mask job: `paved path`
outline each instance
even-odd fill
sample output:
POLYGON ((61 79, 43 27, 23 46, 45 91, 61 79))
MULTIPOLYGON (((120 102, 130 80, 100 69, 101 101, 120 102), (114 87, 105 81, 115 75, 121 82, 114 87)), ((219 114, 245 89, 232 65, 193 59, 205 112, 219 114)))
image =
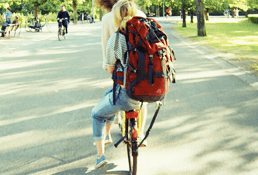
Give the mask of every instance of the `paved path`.
MULTIPOLYGON (((86 24, 70 25, 68 40, 58 42, 56 32, 52 33, 47 32, 30 34, 23 32, 20 38, 0 40, 0 46, 4 40, 9 42, 11 47, 7 49, 0 48, 0 174, 90 174, 128 174, 125 146, 121 145, 116 149, 111 145, 107 146, 106 153, 107 157, 111 163, 101 170, 94 170, 96 150, 92 143, 92 135, 91 120, 89 115, 92 108, 102 97, 106 88, 113 86, 109 75, 101 69, 102 62, 101 43, 101 22, 86 24)), ((249 175, 258 173, 258 141, 257 131, 258 103, 257 78, 226 62, 217 56, 181 37, 171 28, 172 24, 165 21, 161 22, 170 40, 170 44, 174 49, 178 59, 175 63, 177 71, 177 84, 172 84, 167 95, 165 104, 162 108, 152 131, 148 139, 148 147, 140 149, 138 174, 143 175, 201 175, 234 174, 249 175)), ((148 124, 154 112, 154 104, 148 104, 148 124)), ((118 126, 114 126, 112 132, 113 140, 119 140, 118 126)))

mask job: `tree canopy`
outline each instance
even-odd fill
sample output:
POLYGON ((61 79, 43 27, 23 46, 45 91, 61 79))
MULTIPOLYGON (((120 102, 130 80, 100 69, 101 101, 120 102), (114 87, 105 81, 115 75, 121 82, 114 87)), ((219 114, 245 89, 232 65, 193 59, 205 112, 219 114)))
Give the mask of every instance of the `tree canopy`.
MULTIPOLYGON (((79 13, 86 13, 87 11, 92 15, 92 0, 0 0, 0 13, 3 13, 5 11, 6 7, 10 6, 12 11, 17 13, 21 13, 25 15, 32 13, 36 15, 37 11, 42 14, 57 13, 60 9, 62 4, 66 5, 66 9, 70 12, 79 13)), ((145 13, 149 12, 158 13, 157 16, 163 15, 163 4, 166 11, 167 8, 171 8, 173 15, 179 15, 182 8, 182 4, 186 11, 196 11, 195 5, 195 0, 138 0, 136 1, 139 6, 145 13)), ((258 0, 203 0, 205 9, 209 9, 211 14, 223 14, 224 10, 228 8, 239 8, 242 12, 246 12, 248 10, 253 9, 257 11, 258 5, 258 0)), ((95 5, 95 11, 98 12, 99 8, 95 5)))

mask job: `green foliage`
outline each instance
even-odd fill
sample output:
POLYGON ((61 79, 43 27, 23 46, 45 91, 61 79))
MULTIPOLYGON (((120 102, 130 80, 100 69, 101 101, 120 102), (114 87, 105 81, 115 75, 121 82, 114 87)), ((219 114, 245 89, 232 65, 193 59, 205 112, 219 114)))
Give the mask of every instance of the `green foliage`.
POLYGON ((33 4, 32 4, 28 2, 24 2, 23 5, 23 9, 22 7, 21 13, 24 13, 22 14, 27 15, 33 13, 33 4))
POLYGON ((258 24, 258 14, 251 14, 253 15, 248 15, 248 20, 254 23, 258 24))
POLYGON ((252 8, 258 8, 258 0, 247 0, 248 2, 248 6, 252 8))
POLYGON ((55 13, 53 12, 57 13, 59 9, 59 5, 50 3, 51 2, 47 2, 45 3, 40 6, 39 5, 39 10, 41 13, 42 14, 48 14, 50 12, 55 13))
MULTIPOLYGON (((60 9, 62 5, 66 5, 66 8, 70 13, 71 16, 73 12, 73 0, 4 0, 0 0, 0 13, 2 14, 5 10, 7 6, 10 6, 12 12, 20 13, 26 15, 33 13, 36 6, 38 7, 38 12, 41 14, 57 13, 60 9)), ((161 16, 163 13, 163 1, 165 6, 165 11, 168 7, 172 9, 172 15, 179 15, 182 7, 182 3, 184 3, 184 7, 186 11, 195 13, 196 5, 194 0, 136 0, 137 3, 141 10, 143 10, 145 13, 150 12, 156 13, 156 7, 157 5, 161 16)), ((236 7, 243 10, 241 12, 247 11, 247 8, 255 10, 258 6, 258 0, 204 0, 206 10, 209 9, 210 14, 215 14, 222 15, 225 9, 229 7, 232 8, 236 7)), ((92 0, 75 0, 77 11, 77 13, 86 13, 88 10, 92 16, 92 0)), ((96 17, 99 17, 99 9, 95 6, 95 12, 96 17)))
POLYGON ((199 44, 209 46, 213 48, 227 52, 236 54, 243 58, 253 59, 258 64, 258 54, 257 31, 257 24, 250 22, 246 19, 247 20, 239 21, 238 23, 234 22, 223 22, 225 23, 219 22, 216 23, 212 22, 206 22, 206 27, 210 34, 206 37, 199 37, 195 34, 197 33, 196 23, 190 23, 187 28, 182 28, 180 23, 176 26, 176 30, 182 35, 191 39, 199 44))

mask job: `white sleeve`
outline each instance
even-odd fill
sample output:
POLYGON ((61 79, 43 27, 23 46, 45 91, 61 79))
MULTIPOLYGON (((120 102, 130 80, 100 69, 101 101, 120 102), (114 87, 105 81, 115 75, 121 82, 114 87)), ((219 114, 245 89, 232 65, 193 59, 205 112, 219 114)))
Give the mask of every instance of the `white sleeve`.
POLYGON ((136 15, 136 16, 145 17, 146 19, 146 17, 145 13, 138 9, 136 15))
POLYGON ((102 34, 102 45, 103 61, 103 69, 105 69, 104 67, 106 60, 106 47, 109 36, 110 38, 109 26, 105 17, 106 16, 103 16, 102 21, 102 32, 101 30, 102 34))

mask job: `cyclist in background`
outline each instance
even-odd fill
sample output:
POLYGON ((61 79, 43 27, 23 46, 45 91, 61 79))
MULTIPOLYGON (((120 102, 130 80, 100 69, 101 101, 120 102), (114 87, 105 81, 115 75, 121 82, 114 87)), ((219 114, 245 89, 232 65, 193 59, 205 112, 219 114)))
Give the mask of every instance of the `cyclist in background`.
POLYGON ((70 22, 70 17, 69 12, 65 9, 65 5, 64 4, 61 8, 61 9, 58 14, 57 18, 58 22, 58 26, 61 27, 62 27, 62 25, 64 26, 66 30, 66 35, 68 32, 68 25, 70 22), (62 20, 62 22, 59 22, 59 19, 65 19, 63 18, 67 18, 67 20, 62 20))

